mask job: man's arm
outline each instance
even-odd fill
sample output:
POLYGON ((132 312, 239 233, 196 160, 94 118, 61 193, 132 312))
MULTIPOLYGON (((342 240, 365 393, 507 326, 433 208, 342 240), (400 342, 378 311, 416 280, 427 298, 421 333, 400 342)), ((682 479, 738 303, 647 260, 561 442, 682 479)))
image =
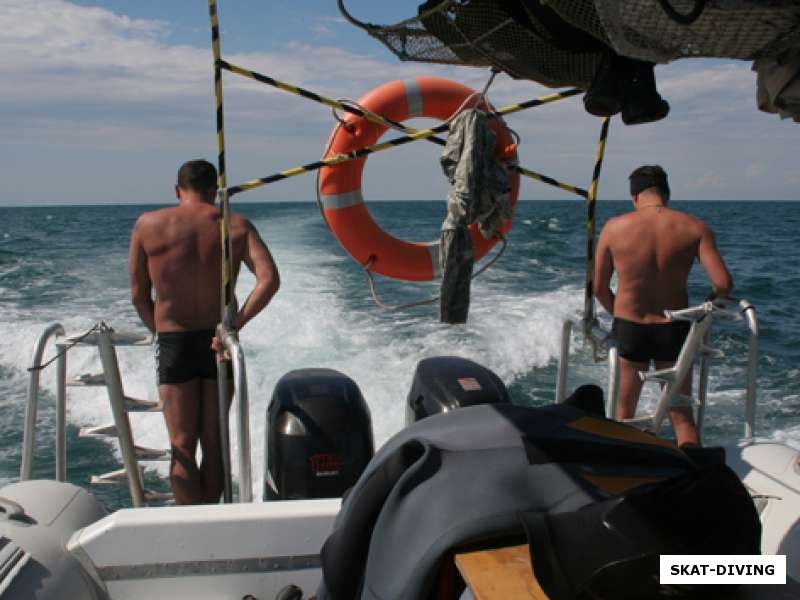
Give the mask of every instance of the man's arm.
POLYGON ((698 249, 698 259, 706 272, 712 284, 712 291, 707 299, 712 300, 716 298, 728 296, 733 288, 733 280, 718 250, 713 233, 707 225, 702 225, 703 230, 698 249))
POLYGON ((143 322, 151 332, 155 332, 154 304, 152 298, 152 283, 149 273, 147 256, 142 245, 141 232, 141 217, 135 225, 131 238, 129 257, 129 268, 131 288, 131 296, 132 302, 138 314, 143 322))
POLYGON ((265 308, 279 288, 280 284, 279 273, 271 254, 254 226, 250 222, 246 221, 247 232, 246 245, 243 261, 256 277, 256 284, 234 320, 234 329, 239 330, 262 310, 265 308))
POLYGON ((610 314, 614 315, 614 308, 615 296, 610 287, 611 279, 614 270, 613 261, 609 244, 608 222, 601 232, 598 241, 595 256, 594 291, 597 298, 601 304, 610 314))

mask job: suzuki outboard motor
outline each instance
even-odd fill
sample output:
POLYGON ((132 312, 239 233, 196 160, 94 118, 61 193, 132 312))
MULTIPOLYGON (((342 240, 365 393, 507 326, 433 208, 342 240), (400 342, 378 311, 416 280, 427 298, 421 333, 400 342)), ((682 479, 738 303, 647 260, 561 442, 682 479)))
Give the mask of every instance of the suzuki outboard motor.
POLYGON ((340 372, 329 369, 302 369, 288 372, 277 383, 267 410, 267 470, 264 489, 264 499, 301 499, 341 497, 356 481, 374 453, 374 446, 370 412, 358 387, 354 381, 340 372))
POLYGON ((417 366, 407 401, 406 420, 407 425, 429 416, 462 407, 480 404, 511 403, 507 389, 501 379, 490 370, 470 360, 458 357, 432 357, 420 361, 417 366))

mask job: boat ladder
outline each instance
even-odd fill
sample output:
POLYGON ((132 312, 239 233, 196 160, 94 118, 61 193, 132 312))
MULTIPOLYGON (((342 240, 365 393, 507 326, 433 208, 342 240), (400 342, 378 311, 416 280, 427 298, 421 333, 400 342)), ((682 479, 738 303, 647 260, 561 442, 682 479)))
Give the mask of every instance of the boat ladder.
MULTIPOLYGON (((667 369, 639 372, 643 381, 661 383, 661 392, 653 411, 622 421, 657 435, 670 408, 680 406, 692 407, 698 430, 701 434, 706 405, 708 378, 712 358, 724 358, 724 354, 711 346, 710 332, 713 321, 720 318, 743 320, 749 329, 745 400, 744 439, 752 440, 754 436, 758 357, 758 324, 755 308, 749 301, 728 299, 704 303, 687 309, 664 312, 669 319, 691 322, 690 330, 674 366, 667 369), (680 389, 697 358, 699 358, 699 371, 696 395, 691 398, 681 394, 680 389)), ((619 398, 619 357, 615 342, 607 333, 594 326, 588 333, 597 346, 605 347, 608 353, 609 375, 606 399, 606 417, 616 419, 619 398)), ((556 403, 565 400, 571 336, 573 324, 570 320, 563 323, 561 347, 556 381, 556 403)))
POLYGON ((130 413, 161 412, 161 405, 155 401, 136 399, 125 394, 116 351, 119 346, 149 348, 152 338, 146 334, 117 332, 102 321, 85 334, 67 337, 61 324, 52 324, 40 336, 34 348, 28 385, 20 479, 26 480, 32 477, 38 403, 39 382, 44 351, 50 338, 56 337, 56 389, 55 480, 66 481, 66 408, 68 387, 102 386, 106 388, 114 423, 98 426, 80 428, 79 437, 95 437, 118 440, 124 467, 119 470, 92 476, 90 482, 94 485, 123 484, 127 482, 133 507, 140 507, 150 503, 162 503, 172 500, 172 494, 144 489, 142 462, 170 460, 170 450, 144 447, 134 444, 130 421, 130 413), (67 351, 76 346, 89 346, 98 348, 102 371, 96 374, 82 374, 71 378, 67 378, 67 351))

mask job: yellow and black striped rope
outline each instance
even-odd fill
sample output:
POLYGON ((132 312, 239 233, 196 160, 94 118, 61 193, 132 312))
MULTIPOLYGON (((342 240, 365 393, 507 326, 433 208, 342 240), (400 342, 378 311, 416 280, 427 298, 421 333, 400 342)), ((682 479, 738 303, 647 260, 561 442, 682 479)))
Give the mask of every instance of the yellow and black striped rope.
POLYGON ((209 11, 212 39, 212 50, 214 62, 214 83, 216 106, 217 143, 218 161, 218 184, 222 217, 220 224, 221 245, 223 254, 222 263, 221 308, 222 312, 221 319, 223 323, 229 325, 233 315, 233 289, 231 244, 229 232, 230 214, 229 195, 226 190, 226 172, 222 75, 220 64, 221 51, 220 46, 219 23, 216 0, 209 0, 209 11))
MULTIPOLYGON (((331 166, 354 160, 378 152, 419 140, 431 138, 437 134, 448 131, 449 123, 444 123, 436 127, 416 132, 357 150, 353 152, 338 155, 320 160, 290 169, 265 177, 251 180, 239 185, 228 188, 228 192, 230 196, 295 176, 314 171, 327 166, 331 166)), ((582 92, 579 90, 568 90, 517 104, 508 105, 492 113, 497 116, 503 116, 566 98, 582 92)), ((553 182, 558 183, 548 177, 546 183, 553 182)))
POLYGON ((588 197, 589 192, 585 189, 568 184, 523 167, 517 166, 516 171, 523 175, 540 182, 563 190, 575 194, 584 198, 588 197))
MULTIPOLYGON (((303 88, 245 68, 220 60, 219 64, 221 68, 239 75, 335 109, 355 115, 377 124, 401 130, 409 134, 416 134, 419 130, 378 114, 322 95, 303 88)), ((582 93, 582 90, 572 89, 553 94, 527 102, 506 107, 497 111, 496 114, 503 115, 570 97, 582 93)), ((435 136, 431 136, 422 139, 444 146, 446 141, 435 136)))
MULTIPOLYGON (((407 133, 415 133, 417 130, 402 123, 363 109, 322 95, 286 82, 278 80, 266 75, 220 60, 219 64, 221 68, 236 74, 265 84, 275 88, 313 101, 323 105, 355 115, 377 124, 390 128, 399 129, 407 133)), ((432 137, 428 140, 443 146, 447 142, 440 138, 432 137)))
POLYGON ((596 201, 599 181, 610 123, 610 118, 606 117, 603 121, 600 136, 597 147, 593 175, 587 198, 587 212, 586 233, 587 239, 586 277, 584 316, 584 323, 589 325, 595 316, 594 293, 594 280, 595 258, 594 254, 596 221, 596 201))

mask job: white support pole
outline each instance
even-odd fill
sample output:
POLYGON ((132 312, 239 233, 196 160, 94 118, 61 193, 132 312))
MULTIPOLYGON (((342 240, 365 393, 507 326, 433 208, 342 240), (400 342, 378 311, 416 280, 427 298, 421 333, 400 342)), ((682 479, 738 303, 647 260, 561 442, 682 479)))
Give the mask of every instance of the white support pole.
POLYGON ((56 428, 55 451, 55 459, 56 481, 66 481, 66 388, 67 366, 67 350, 68 346, 65 344, 57 344, 56 348, 59 353, 56 365, 56 428))
POLYGON ((568 365, 573 324, 571 320, 564 320, 562 328, 561 342, 556 385, 555 402, 559 404, 564 402, 566 395, 566 388, 568 377, 568 365))

